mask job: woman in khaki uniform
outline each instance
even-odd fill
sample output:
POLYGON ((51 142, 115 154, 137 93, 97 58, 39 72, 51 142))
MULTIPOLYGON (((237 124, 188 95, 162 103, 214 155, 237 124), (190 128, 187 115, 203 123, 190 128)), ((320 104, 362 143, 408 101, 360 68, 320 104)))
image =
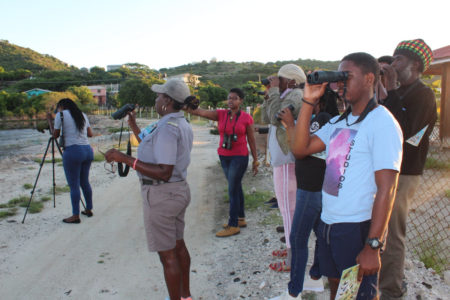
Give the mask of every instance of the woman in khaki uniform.
POLYGON ((106 160, 125 163, 137 171, 140 179, 143 202, 144 221, 149 251, 158 253, 163 266, 165 279, 171 300, 187 299, 191 300, 189 285, 190 257, 183 238, 184 232, 184 217, 186 209, 190 201, 190 192, 188 183, 185 181, 193 142, 193 131, 180 110, 185 104, 190 95, 189 89, 183 81, 177 80, 170 80, 162 85, 153 85, 152 90, 158 94, 155 105, 156 110, 162 118, 156 123, 141 131, 136 124, 134 112, 129 114, 129 125, 137 137, 140 143, 136 158, 124 154, 114 149, 109 150, 105 155, 106 160))

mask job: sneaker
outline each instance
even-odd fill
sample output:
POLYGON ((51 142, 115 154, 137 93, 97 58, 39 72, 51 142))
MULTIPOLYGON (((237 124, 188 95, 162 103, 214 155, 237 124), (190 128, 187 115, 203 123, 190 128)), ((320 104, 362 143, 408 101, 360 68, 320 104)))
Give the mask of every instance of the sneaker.
POLYGON ((301 297, 301 293, 296 297, 291 296, 288 291, 286 291, 281 295, 277 297, 269 299, 272 300, 287 300, 298 299, 302 299, 301 297))
MULTIPOLYGON (((238 221, 238 227, 243 228, 247 227, 247 222, 246 224, 245 218, 239 218, 238 221)), ((226 222, 222 227, 225 228, 229 226, 226 222)))
POLYGON ((267 205, 272 204, 277 202, 277 199, 274 197, 269 200, 263 203, 267 205))
POLYGON ((269 207, 269 208, 274 209, 278 209, 279 208, 278 203, 274 203, 270 206, 269 207))
POLYGON ((240 233, 240 231, 239 227, 226 226, 224 229, 216 233, 216 237, 226 237, 238 234, 240 233))

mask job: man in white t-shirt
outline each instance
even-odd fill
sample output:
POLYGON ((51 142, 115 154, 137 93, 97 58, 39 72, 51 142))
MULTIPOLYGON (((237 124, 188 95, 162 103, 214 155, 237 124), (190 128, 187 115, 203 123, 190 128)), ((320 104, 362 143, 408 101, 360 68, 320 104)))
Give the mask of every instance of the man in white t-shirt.
MULTIPOLYGON (((344 81, 338 82, 338 94, 351 106, 344 114, 334 118, 313 135, 309 135, 309 124, 314 107, 323 93, 327 83, 305 86, 303 104, 298 118, 292 147, 295 157, 303 157, 326 150, 326 169, 322 192, 322 211, 318 237, 319 265, 321 274, 328 277, 330 283, 331 299, 335 298, 342 271, 357 264, 360 265, 358 279, 362 280, 357 299, 374 299, 377 295, 377 274, 380 268, 380 250, 391 212, 402 158, 402 133, 398 124, 389 111, 382 106, 378 106, 374 98, 374 87, 379 77, 379 67, 376 59, 366 53, 352 53, 343 58, 339 66, 339 71, 347 73, 348 78, 344 81)), ((288 295, 283 299, 298 299, 288 295)))

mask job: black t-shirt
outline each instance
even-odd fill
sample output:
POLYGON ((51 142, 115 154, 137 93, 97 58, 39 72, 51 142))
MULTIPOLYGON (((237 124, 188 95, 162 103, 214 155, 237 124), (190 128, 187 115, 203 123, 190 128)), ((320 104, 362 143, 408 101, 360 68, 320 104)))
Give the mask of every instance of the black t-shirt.
MULTIPOLYGON (((314 156, 309 156, 302 159, 296 159, 295 164, 295 171, 297 182, 297 188, 308 191, 315 192, 321 191, 323 183, 326 164, 325 160, 314 156)), ((310 132, 311 134, 315 132, 330 120, 331 115, 325 112, 321 112, 311 120, 310 125, 310 132)))
POLYGON ((403 86, 397 89, 388 92, 388 96, 385 100, 384 104, 394 116, 402 129, 404 141, 403 146, 403 156, 400 174, 405 175, 422 175, 429 147, 429 137, 434 127, 437 117, 437 112, 434 92, 422 82, 419 79, 409 86, 403 86), (421 139, 419 145, 415 146, 407 142, 408 139, 414 136, 428 125, 428 127, 421 139))

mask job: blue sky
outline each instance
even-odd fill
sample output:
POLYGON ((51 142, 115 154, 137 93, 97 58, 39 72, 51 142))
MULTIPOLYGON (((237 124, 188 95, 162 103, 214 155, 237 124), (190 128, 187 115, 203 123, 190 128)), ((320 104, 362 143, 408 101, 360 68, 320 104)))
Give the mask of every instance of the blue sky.
POLYGON ((111 0, 0 0, 0 39, 6 39, 11 43, 53 56, 79 68, 136 62, 144 64, 154 69, 176 66, 215 58, 220 61, 254 61, 263 62, 296 59, 340 60, 343 56, 351 52, 364 51, 376 56, 391 54, 398 42, 406 39, 423 38, 433 50, 450 44, 449 32, 450 27, 447 1, 389 0, 370 1, 358 0, 324 0, 320 1, 290 0, 269 1, 265 0, 193 0, 189 1, 173 0, 129 0, 125 1, 111 0))

